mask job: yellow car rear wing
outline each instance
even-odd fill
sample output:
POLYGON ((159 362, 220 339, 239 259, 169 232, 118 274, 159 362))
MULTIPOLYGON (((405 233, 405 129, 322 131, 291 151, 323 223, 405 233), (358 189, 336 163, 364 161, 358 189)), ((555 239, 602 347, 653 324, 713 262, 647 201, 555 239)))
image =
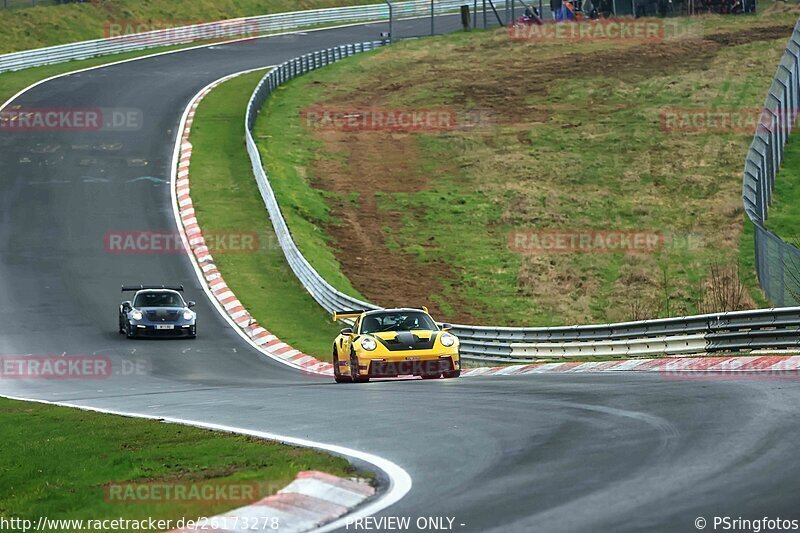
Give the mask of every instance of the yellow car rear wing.
POLYGON ((363 311, 346 310, 348 311, 335 311, 333 314, 333 321, 352 319, 356 319, 362 315, 363 311))

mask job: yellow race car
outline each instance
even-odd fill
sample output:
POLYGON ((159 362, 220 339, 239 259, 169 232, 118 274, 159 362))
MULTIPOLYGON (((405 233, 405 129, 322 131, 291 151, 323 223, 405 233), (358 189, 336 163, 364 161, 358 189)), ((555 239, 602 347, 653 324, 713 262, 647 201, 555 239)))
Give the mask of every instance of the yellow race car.
POLYGON ((406 308, 369 311, 343 311, 334 313, 333 320, 354 320, 353 326, 342 329, 333 345, 333 364, 336 383, 353 382, 357 383, 366 382, 373 378, 387 378, 414 375, 427 379, 459 377, 461 372, 458 337, 446 331, 452 326, 445 324, 440 329, 425 309, 406 308))

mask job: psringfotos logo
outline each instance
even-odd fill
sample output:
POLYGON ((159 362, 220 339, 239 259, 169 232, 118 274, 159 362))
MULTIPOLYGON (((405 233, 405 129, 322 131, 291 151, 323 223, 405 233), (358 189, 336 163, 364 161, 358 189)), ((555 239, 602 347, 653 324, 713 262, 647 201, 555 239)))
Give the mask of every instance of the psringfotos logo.
MULTIPOLYGON (((181 234, 177 231, 137 231, 109 231, 104 236, 104 248, 107 253, 119 255, 149 255, 178 254, 187 253, 181 234)), ((202 236, 204 244, 212 254, 249 254, 259 252, 262 248, 258 232, 254 231, 212 231, 203 231, 202 236)), ((276 243, 269 241, 270 248, 276 243)))
POLYGON ((115 504, 172 505, 205 504, 220 504, 243 505, 253 502, 276 493, 283 487, 279 483, 269 482, 224 481, 188 481, 184 482, 116 482, 107 484, 104 488, 105 502, 115 504))
POLYGON ((490 111, 480 110, 457 111, 451 108, 401 109, 375 108, 348 108, 314 107, 301 111, 301 116, 307 128, 315 130, 344 131, 342 132, 377 131, 406 133, 419 132, 443 132, 457 130, 469 130, 491 126, 494 122, 494 116, 490 111))
POLYGON ((75 132, 80 131, 103 131, 114 132, 137 131, 142 128, 144 119, 142 110, 130 108, 25 108, 19 107, 0 111, 0 132, 57 131, 75 132))
POLYGON ((606 18, 602 19, 574 21, 544 21, 540 24, 517 24, 509 27, 509 37, 514 42, 616 42, 655 43, 690 38, 696 38, 702 36, 702 26, 695 21, 686 21, 679 19, 649 19, 606 18))
POLYGON ((537 255, 542 254, 599 253, 625 253, 630 254, 653 253, 664 247, 665 237, 662 233, 650 230, 518 230, 510 233, 508 239, 509 248, 516 253, 537 255))
POLYGON ((707 132, 716 133, 731 132, 752 134, 758 130, 767 130, 772 131, 781 130, 789 132, 797 122, 798 114, 798 109, 785 110, 781 113, 777 113, 761 108, 666 108, 661 110, 661 129, 666 132, 707 132))

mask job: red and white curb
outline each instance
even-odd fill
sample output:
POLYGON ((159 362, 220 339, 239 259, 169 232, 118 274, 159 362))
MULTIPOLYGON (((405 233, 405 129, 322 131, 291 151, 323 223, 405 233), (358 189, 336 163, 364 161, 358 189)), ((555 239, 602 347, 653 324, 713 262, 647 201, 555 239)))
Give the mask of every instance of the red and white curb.
POLYGON ((191 195, 190 178, 192 147, 190 140, 191 129, 198 106, 208 93, 233 75, 216 81, 203 89, 191 102, 186 114, 181 135, 177 171, 174 182, 175 203, 185 243, 191 251, 207 289, 219 305, 220 309, 262 353, 311 374, 333 375, 333 366, 312 356, 305 354, 282 341, 258 323, 249 313, 228 286, 218 268, 204 238, 198 223, 191 195))
MULTIPOLYGON (((279 531, 283 533, 291 533, 308 531, 330 522, 344 515, 350 510, 376 494, 374 488, 364 479, 346 479, 318 471, 307 471, 299 473, 294 481, 276 494, 251 504, 214 517, 210 518, 207 525, 211 525, 214 531, 230 532, 241 531, 279 531)), ((207 527, 175 529, 175 532, 204 531, 207 527)))
POLYGON ((468 377, 483 376, 510 376, 526 374, 561 373, 577 373, 626 371, 672 373, 707 373, 711 374, 732 373, 742 374, 755 372, 779 375, 783 373, 794 373, 800 377, 800 356, 764 355, 766 356, 714 356, 620 360, 597 362, 574 362, 540 363, 466 369, 461 374, 468 377))

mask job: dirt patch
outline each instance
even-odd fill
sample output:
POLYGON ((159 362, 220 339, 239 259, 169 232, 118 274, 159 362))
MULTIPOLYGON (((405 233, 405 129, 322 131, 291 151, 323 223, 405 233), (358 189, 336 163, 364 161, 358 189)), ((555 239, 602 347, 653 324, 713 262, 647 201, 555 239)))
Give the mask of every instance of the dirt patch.
POLYGON ((593 273, 583 271, 570 257, 562 255, 531 255, 523 258, 517 279, 519 293, 532 298, 563 316, 568 323, 578 323, 582 317, 591 316, 591 306, 593 298, 601 284, 599 277, 593 273), (558 287, 558 291, 553 291, 553 287, 558 287))
POLYGON ((763 10, 762 13, 765 14, 794 13, 800 12, 800 5, 794 4, 790 4, 786 2, 780 2, 776 1, 763 10))
MULTIPOLYGON (((380 210, 377 196, 387 193, 415 193, 429 188, 428 177, 421 172, 418 165, 420 158, 415 140, 411 135, 382 132, 357 132, 323 131, 316 134, 333 157, 315 160, 313 167, 314 186, 337 194, 329 200, 332 216, 337 222, 324 228, 333 238, 337 256, 348 279, 368 300, 387 307, 427 306, 435 316, 456 322, 469 323, 472 319, 462 303, 447 296, 444 281, 454 277, 450 266, 440 262, 419 262, 413 254, 390 248, 387 228, 394 232, 401 230, 403 216, 424 217, 426 206, 420 206, 408 213, 380 210), (449 315, 435 303, 435 296, 442 296, 457 313, 449 315)), ((430 242, 421 245, 435 246, 430 242)))
MULTIPOLYGON (((511 43, 504 34, 485 45, 508 53, 484 54, 467 44, 444 52, 449 56, 460 57, 459 61, 442 61, 441 55, 430 50, 416 51, 407 71, 363 77, 358 89, 329 99, 318 105, 354 109, 397 106, 398 101, 409 107, 431 108, 403 97, 417 86, 431 87, 432 72, 442 79, 447 92, 446 105, 461 111, 491 111, 498 154, 509 165, 505 190, 512 195, 538 194, 530 205, 520 201, 504 216, 504 223, 553 225, 559 222, 559 193, 565 187, 552 176, 539 176, 535 184, 530 181, 537 167, 516 169, 504 136, 527 149, 532 143, 528 133, 535 124, 548 122, 554 114, 564 111, 551 93, 560 80, 582 78, 601 84, 604 76, 633 82, 652 77, 709 69, 719 53, 729 47, 753 42, 788 38, 793 25, 782 23, 704 35, 699 38, 644 44, 626 44, 614 48, 539 57, 535 43, 511 43), (475 71, 462 66, 476 57, 494 58, 475 71)), ((391 247, 392 235, 402 229, 403 216, 423 219, 431 206, 420 205, 405 213, 381 209, 380 194, 415 193, 429 189, 440 172, 422 173, 421 168, 430 162, 421 156, 415 135, 380 132, 318 131, 313 134, 325 147, 311 168, 315 187, 335 193, 328 199, 335 222, 326 227, 345 275, 366 298, 386 306, 428 305, 436 315, 455 322, 474 323, 473 316, 483 313, 447 291, 448 285, 458 283, 459 270, 446 263, 420 261, 418 255, 391 247), (434 300, 442 299, 455 313, 448 314, 434 300)), ((517 281, 517 294, 529 297, 568 320, 581 321, 597 312, 593 300, 602 284, 600 269, 577 266, 565 257, 532 258, 523 258, 517 281)), ((622 320, 641 314, 655 315, 662 306, 656 295, 630 309, 628 303, 641 293, 660 295, 662 281, 654 258, 625 261, 619 281, 606 297, 613 317, 622 320)), ((736 250, 741 228, 741 211, 726 203, 724 245, 736 250)), ((669 287, 671 292, 687 300, 690 287, 682 280, 669 287)), ((602 102, 587 102, 586 108, 575 111, 608 111, 602 102)), ((708 196, 713 198, 715 182, 694 183, 694 190, 709 186, 708 196)), ((438 243, 419 240, 418 246, 435 248, 438 243)), ((676 164, 668 153, 654 158, 676 164)), ((603 194, 602 189, 587 197, 596 202, 603 194)), ((693 175, 685 173, 685 186, 692 186, 693 175)), ((658 184, 651 186, 653 195, 663 192, 658 184)), ((640 172, 624 179, 640 182, 640 172)), ((564 128, 581 126, 579 121, 564 128)))
MULTIPOLYGON (((711 34, 700 38, 642 44, 586 53, 572 53, 545 60, 536 60, 532 49, 515 49, 512 44, 501 43, 510 49, 505 61, 491 69, 484 69, 482 77, 466 77, 459 81, 461 95, 453 100, 456 105, 477 107, 492 110, 503 123, 528 123, 546 120, 547 114, 532 103, 536 96, 548 94, 553 81, 566 78, 609 76, 625 79, 631 79, 707 68, 720 48, 753 42, 788 38, 793 26, 782 24, 772 26, 756 27, 733 33, 711 34)), ((456 53, 468 53, 467 49, 456 49, 456 53)))

